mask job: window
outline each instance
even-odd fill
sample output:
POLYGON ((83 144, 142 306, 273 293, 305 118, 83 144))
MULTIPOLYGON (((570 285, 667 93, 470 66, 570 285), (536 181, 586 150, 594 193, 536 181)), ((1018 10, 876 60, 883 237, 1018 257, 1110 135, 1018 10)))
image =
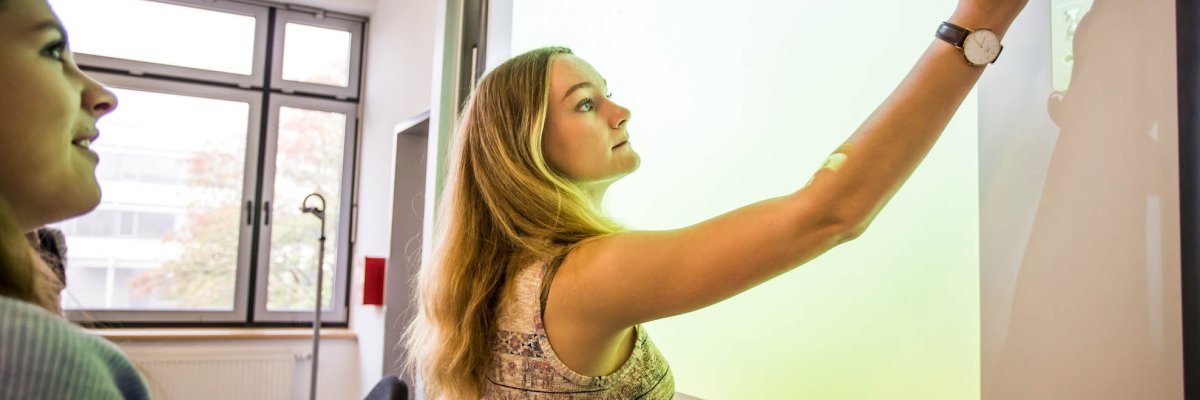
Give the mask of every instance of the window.
POLYGON ((312 14, 293 11, 279 11, 274 27, 276 33, 272 47, 283 50, 273 53, 273 65, 282 65, 280 72, 271 75, 272 85, 287 93, 327 93, 342 98, 357 97, 359 83, 358 61, 361 57, 361 34, 351 34, 356 31, 361 31, 361 24, 329 18, 314 18, 312 14))
POLYGON ((121 107, 98 124, 103 136, 93 147, 102 157, 96 172, 103 188, 103 200, 94 212, 58 224, 68 239, 67 281, 63 304, 70 317, 94 322, 144 324, 173 323, 302 323, 311 321, 315 291, 320 220, 299 211, 303 197, 318 192, 326 198, 323 322, 346 323, 350 239, 353 174, 355 164, 362 21, 228 1, 56 0, 50 1, 70 31, 73 49, 81 66, 116 92, 121 107), (88 15, 125 15, 120 25, 88 15))
POLYGON ((72 49, 81 63, 94 66, 116 66, 134 73, 150 73, 206 80, 232 82, 246 86, 261 84, 264 74, 269 8, 226 1, 193 1, 189 0, 164 2, 141 0, 52 0, 51 4, 70 32, 72 49), (120 24, 109 18, 93 18, 97 15, 121 15, 120 24))

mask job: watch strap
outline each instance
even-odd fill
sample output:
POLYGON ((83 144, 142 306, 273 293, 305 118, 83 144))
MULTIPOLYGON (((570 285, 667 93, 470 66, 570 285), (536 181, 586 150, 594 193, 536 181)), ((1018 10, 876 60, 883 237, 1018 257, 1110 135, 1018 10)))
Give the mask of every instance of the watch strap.
POLYGON ((953 45, 961 48, 967 37, 972 31, 949 22, 943 22, 939 27, 935 35, 936 37, 953 45))

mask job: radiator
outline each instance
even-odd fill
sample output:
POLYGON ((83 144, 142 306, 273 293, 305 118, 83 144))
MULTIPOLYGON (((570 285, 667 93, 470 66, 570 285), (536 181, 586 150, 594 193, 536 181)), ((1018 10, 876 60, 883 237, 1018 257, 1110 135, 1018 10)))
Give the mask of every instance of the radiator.
POLYGON ((236 348, 155 348, 126 349, 126 353, 147 379, 153 398, 167 400, 207 400, 211 399, 232 400, 248 399, 279 400, 292 400, 298 360, 310 358, 309 354, 301 354, 292 349, 269 350, 236 348))

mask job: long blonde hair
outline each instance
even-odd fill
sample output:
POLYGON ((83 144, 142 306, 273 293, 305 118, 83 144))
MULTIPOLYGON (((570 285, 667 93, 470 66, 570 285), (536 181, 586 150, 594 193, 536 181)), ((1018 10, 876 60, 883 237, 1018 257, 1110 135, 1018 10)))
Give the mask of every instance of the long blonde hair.
POLYGON ((515 269, 531 260, 545 259, 565 253, 585 239, 611 234, 624 228, 604 216, 579 186, 552 169, 541 151, 548 101, 550 65, 556 56, 573 53, 565 47, 547 47, 526 52, 503 63, 484 77, 469 97, 452 141, 446 182, 435 232, 434 252, 428 264, 421 267, 417 280, 417 316, 406 333, 407 355, 406 368, 416 373, 427 398, 477 398, 489 359, 498 299, 502 288, 515 269))

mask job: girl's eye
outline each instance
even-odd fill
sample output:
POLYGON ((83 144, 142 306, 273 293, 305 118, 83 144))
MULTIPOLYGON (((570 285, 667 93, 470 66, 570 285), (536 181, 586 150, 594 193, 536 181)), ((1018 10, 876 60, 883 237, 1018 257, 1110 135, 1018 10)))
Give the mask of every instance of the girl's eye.
POLYGON ((52 43, 43 50, 43 54, 47 56, 57 60, 62 61, 66 46, 65 41, 60 40, 52 43))
POLYGON ((591 98, 587 98, 582 101, 577 107, 578 111, 588 112, 592 111, 594 108, 593 100, 591 98))
POLYGON ((605 97, 609 99, 611 99, 613 95, 611 94, 613 93, 610 92, 606 93, 605 97))

